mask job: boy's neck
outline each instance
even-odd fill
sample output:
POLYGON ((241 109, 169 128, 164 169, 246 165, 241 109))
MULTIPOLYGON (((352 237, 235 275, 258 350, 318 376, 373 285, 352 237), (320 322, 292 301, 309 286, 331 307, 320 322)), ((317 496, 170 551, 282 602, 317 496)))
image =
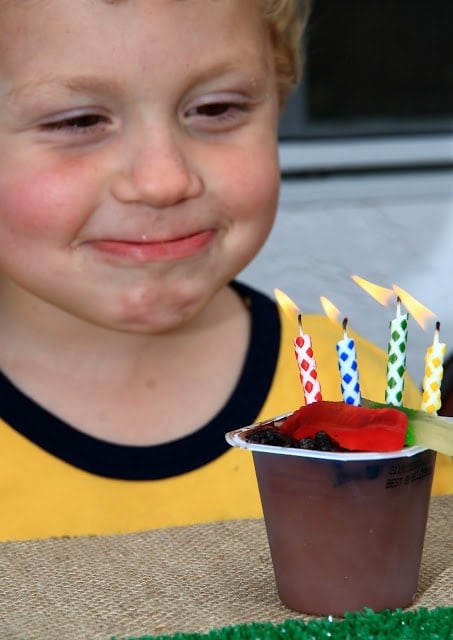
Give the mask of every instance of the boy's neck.
POLYGON ((240 374, 248 343, 249 319, 245 308, 235 292, 225 287, 211 302, 197 320, 171 333, 150 336, 115 332, 72 320, 49 328, 43 326, 43 318, 35 318, 33 322, 16 322, 14 326, 4 313, 0 319, 0 336, 6 347, 1 356, 0 365, 6 375, 26 393, 71 424, 89 433, 112 441, 139 444, 150 444, 185 435, 210 419, 219 410, 231 393, 240 374), (136 426, 134 430, 123 426, 132 423, 136 426), (149 428, 150 421, 159 428, 149 428), (201 387, 206 393, 200 394, 201 387))

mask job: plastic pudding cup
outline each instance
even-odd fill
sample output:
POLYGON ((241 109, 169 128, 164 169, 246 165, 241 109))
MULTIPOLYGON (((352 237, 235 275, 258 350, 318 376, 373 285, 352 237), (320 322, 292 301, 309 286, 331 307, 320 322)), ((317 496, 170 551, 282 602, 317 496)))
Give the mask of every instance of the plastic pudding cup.
POLYGON ((321 616, 339 616, 368 607, 375 611, 408 607, 413 601, 416 593, 424 540, 436 452, 418 447, 407 447, 399 451, 384 453, 329 453, 251 443, 246 440, 251 431, 274 425, 287 416, 282 417, 229 432, 226 437, 229 444, 250 450, 253 457, 278 594, 282 604, 299 612, 321 616))

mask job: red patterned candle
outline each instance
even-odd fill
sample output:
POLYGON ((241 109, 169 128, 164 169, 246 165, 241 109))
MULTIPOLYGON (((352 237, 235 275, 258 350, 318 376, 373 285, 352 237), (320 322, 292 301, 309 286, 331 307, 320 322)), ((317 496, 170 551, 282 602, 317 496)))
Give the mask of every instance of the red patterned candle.
POLYGON ((298 317, 299 329, 299 334, 294 341, 295 353, 299 368, 299 372, 305 399, 306 405, 322 400, 321 388, 318 378, 316 364, 313 351, 311 338, 309 334, 303 333, 301 317, 300 313, 298 317))
POLYGON ((294 325, 297 317, 299 329, 299 334, 294 340, 295 353, 298 365, 305 401, 306 405, 322 400, 321 390, 312 346, 311 336, 303 332, 300 310, 288 295, 279 289, 275 289, 274 292, 279 306, 289 319, 294 319, 294 325))

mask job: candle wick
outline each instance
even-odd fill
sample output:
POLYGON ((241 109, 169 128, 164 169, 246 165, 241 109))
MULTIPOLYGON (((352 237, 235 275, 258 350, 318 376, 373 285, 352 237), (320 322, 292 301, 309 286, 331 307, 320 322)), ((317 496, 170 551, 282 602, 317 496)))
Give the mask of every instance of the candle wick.
POLYGON ((398 295, 397 297, 397 316, 398 318, 401 314, 401 299, 398 295))
POLYGON ((348 338, 347 331, 348 319, 346 316, 343 320, 342 325, 344 334, 344 338, 346 339, 348 338))
POLYGON ((438 345, 439 343, 440 324, 440 323, 438 320, 435 325, 435 329, 433 341, 433 345, 438 345))
POLYGON ((300 333, 303 333, 302 320, 302 316, 299 312, 298 317, 298 324, 300 333))

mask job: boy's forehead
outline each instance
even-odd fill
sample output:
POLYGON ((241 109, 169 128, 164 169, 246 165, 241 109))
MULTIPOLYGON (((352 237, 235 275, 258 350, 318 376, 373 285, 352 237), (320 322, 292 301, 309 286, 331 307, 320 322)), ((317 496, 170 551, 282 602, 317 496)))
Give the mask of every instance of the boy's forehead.
MULTIPOLYGON (((76 0, 76 3, 84 9, 113 6, 124 7, 130 5, 131 9, 140 5, 145 6, 151 18, 153 16, 154 8, 159 6, 170 9, 172 5, 189 7, 196 6, 198 11, 211 10, 224 7, 227 11, 229 7, 244 8, 245 12, 251 8, 258 9, 261 13, 266 0, 247 0, 247 4, 243 4, 244 0, 129 0, 76 0)), ((48 5, 55 5, 55 0, 0 0, 0 9, 10 10, 12 16, 20 18, 21 13, 26 19, 27 9, 43 9, 48 5)), ((59 8, 68 4, 72 5, 75 0, 57 0, 59 8)), ((2 39, 0 35, 0 48, 2 39)))
MULTIPOLYGON (((29 21, 34 12, 37 19, 37 23, 33 23, 29 35, 38 35, 42 27, 42 12, 48 9, 53 13, 49 16, 52 21, 66 15, 69 31, 72 27, 71 22, 74 18, 74 5, 80 5, 76 8, 82 12, 101 11, 93 18, 102 17, 102 9, 115 8, 128 13, 122 15, 129 15, 129 6, 131 10, 131 14, 142 15, 148 24, 152 24, 156 15, 160 17, 165 14, 180 7, 184 13, 196 19, 218 13, 227 17, 233 13, 245 15, 251 11, 257 15, 262 13, 263 0, 248 0, 244 5, 242 0, 77 0, 74 4, 74 0, 0 0, 0 11, 5 10, 5 14, 0 17, 0 24, 3 28, 4 37, 0 33, 0 49, 4 48, 10 34, 2 23, 10 19, 14 21, 17 35, 21 34, 21 27, 24 21, 29 21)), ((9 40, 9 46, 14 44, 9 40)))
MULTIPOLYGON (((12 6, 16 8, 22 8, 39 4, 44 4, 47 0, 0 0, 0 8, 7 6, 12 6)), ((133 3, 135 0, 76 0, 79 2, 90 2, 94 4, 99 3, 110 5, 117 5, 129 3, 133 3)), ((204 0, 208 8, 212 4, 228 1, 229 0, 204 0)), ((184 3, 190 3, 192 0, 166 0, 167 2, 184 3)), ((247 0, 247 2, 252 4, 258 1, 256 0, 247 0)), ((147 0, 151 3, 157 0, 147 0)))
POLYGON ((269 40, 259 35, 263 28, 256 23, 258 0, 247 0, 246 6, 242 4, 243 0, 76 0, 79 5, 76 11, 72 0, 0 0, 0 12, 5 8, 6 14, 0 16, 0 23, 12 28, 4 30, 5 36, 0 35, 0 78, 11 71, 23 76, 22 70, 27 69, 32 73, 23 89, 33 88, 33 68, 46 61, 45 80, 52 82, 53 76, 73 62, 81 61, 80 76, 89 68, 87 63, 91 59, 93 68, 104 66, 105 73, 113 68, 116 59, 125 51, 133 65, 135 41, 145 43, 143 55, 151 53, 153 58, 143 58, 143 66, 155 65, 162 56, 175 54, 175 47, 184 47, 185 63, 205 61, 204 67, 215 67, 216 61, 236 67, 241 65, 244 54, 254 58, 267 58, 269 40), (134 30, 134 35, 131 40, 125 39, 123 17, 134 30), (102 30, 98 32, 99 22, 90 18, 92 7, 98 17, 105 17, 102 30), (194 26, 199 24, 206 35, 205 48, 194 26), (112 6, 111 20, 105 9, 110 5, 124 7, 118 15, 112 6), (183 20, 171 20, 175 17, 192 19, 192 29, 186 29, 183 20), (247 13, 252 21, 253 27, 244 27, 244 20, 247 13), (101 54, 99 59, 90 58, 91 53, 98 50, 101 54), (58 46, 63 55, 55 56, 55 50, 58 46), (235 46, 231 46, 231 37, 235 38, 235 46), (202 51, 207 49, 211 52, 206 56, 202 51), (214 42, 210 31, 215 31, 214 42), (132 13, 128 13, 127 6, 131 7, 132 13), (206 12, 204 7, 210 7, 211 11, 206 12), (109 51, 104 47, 109 42, 109 51), (163 23, 164 31, 159 30, 163 23), (155 15, 157 22, 151 20, 155 15))

